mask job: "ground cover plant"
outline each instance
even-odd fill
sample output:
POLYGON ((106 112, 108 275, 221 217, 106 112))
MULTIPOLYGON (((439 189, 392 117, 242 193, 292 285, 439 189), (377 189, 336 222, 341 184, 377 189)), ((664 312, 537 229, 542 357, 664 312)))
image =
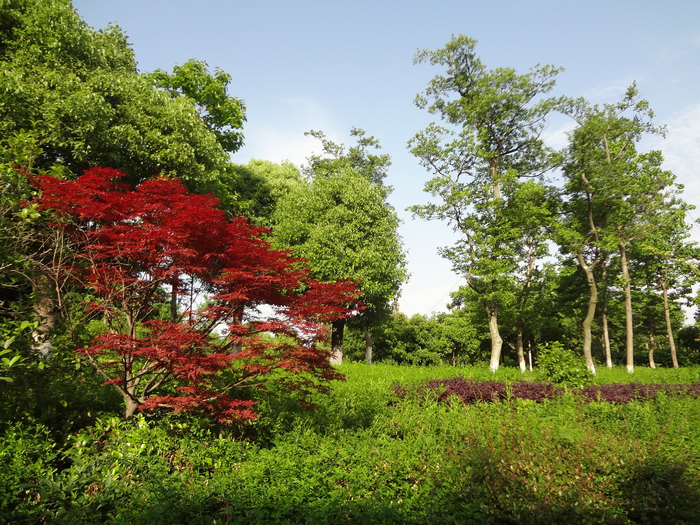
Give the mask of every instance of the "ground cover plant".
MULTIPOLYGON (((138 415, 128 421, 106 414, 59 443, 49 427, 23 422, 4 424, 0 447, 2 520, 7 522, 152 523, 167 515, 170 523, 608 523, 694 523, 700 515, 700 402, 696 397, 664 395, 625 403, 589 402, 571 392, 538 402, 511 397, 500 401, 466 405, 441 403, 436 390, 418 388, 434 379, 467 378, 472 381, 504 383, 511 386, 524 379, 518 369, 501 368, 495 375, 483 368, 429 367, 347 364, 340 367, 348 381, 335 383, 314 411, 305 409, 292 399, 271 395, 260 402, 260 418, 237 431, 191 415, 138 415), (397 396, 391 386, 404 385, 408 395, 397 396)), ((700 372, 697 368, 675 370, 679 382, 692 383, 700 372)), ((655 371, 650 371, 620 382, 651 382, 655 371)))
MULTIPOLYGON (((445 379, 435 379, 417 388, 422 391, 435 391, 438 401, 449 401, 451 396, 455 396, 465 403, 506 401, 512 399, 527 400, 541 402, 569 392, 589 402, 628 403, 634 401, 643 401, 652 400, 661 395, 679 397, 688 397, 696 399, 700 397, 700 383, 688 384, 650 384, 634 383, 624 384, 618 383, 599 385, 591 385, 581 388, 568 389, 545 382, 522 381, 510 384, 499 381, 476 381, 460 377, 445 379)), ((409 392, 403 387, 397 384, 393 390, 400 396, 406 396, 409 392)))

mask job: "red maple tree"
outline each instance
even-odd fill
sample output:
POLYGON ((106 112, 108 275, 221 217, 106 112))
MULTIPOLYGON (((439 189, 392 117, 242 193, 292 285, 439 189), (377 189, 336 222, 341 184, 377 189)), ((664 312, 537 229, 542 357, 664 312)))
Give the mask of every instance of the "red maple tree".
POLYGON ((40 208, 54 210, 57 220, 53 226, 67 231, 80 248, 59 271, 81 282, 93 295, 87 310, 104 321, 106 330, 86 347, 78 350, 123 397, 127 419, 138 409, 168 408, 175 411, 204 410, 224 423, 257 418, 254 400, 240 395, 242 387, 264 387, 265 379, 273 376, 277 385, 305 393, 323 388, 326 381, 343 377, 329 364, 329 351, 319 346, 327 334, 325 323, 353 314, 358 308, 356 286, 351 282, 322 283, 312 279, 303 260, 291 258, 288 252, 276 250, 262 237, 267 230, 251 226, 243 217, 228 219, 213 196, 187 193, 180 181, 158 178, 144 182, 134 189, 121 181, 125 174, 110 168, 92 168, 72 182, 45 175, 34 178, 41 195, 37 200, 40 208), (158 315, 170 303, 170 315, 158 315), (199 291, 205 295, 205 301, 195 301, 199 291))

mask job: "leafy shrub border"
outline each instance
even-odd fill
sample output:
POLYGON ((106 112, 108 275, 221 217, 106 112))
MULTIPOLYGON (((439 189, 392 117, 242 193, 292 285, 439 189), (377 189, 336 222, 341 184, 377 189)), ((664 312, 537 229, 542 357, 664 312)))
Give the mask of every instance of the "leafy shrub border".
MULTIPOLYGON (((479 402, 496 402, 515 398, 540 402, 550 399, 567 391, 564 387, 556 386, 551 383, 523 381, 510 384, 497 381, 475 381, 460 377, 444 379, 435 379, 414 389, 418 393, 429 391, 437 393, 436 401, 448 401, 452 396, 456 396, 465 404, 473 404, 479 402)), ((591 385, 570 390, 588 402, 605 402, 622 404, 634 401, 645 401, 653 399, 659 394, 676 397, 685 396, 693 398, 700 398, 700 382, 689 384, 647 384, 635 383, 625 384, 617 383, 601 385, 591 385)), ((400 385, 394 385, 393 390, 401 399, 409 394, 409 389, 400 385)))

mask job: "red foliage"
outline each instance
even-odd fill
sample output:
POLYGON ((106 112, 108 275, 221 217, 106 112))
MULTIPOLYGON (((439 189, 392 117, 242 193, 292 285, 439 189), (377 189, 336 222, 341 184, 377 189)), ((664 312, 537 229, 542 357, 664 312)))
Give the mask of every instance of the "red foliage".
POLYGON ((277 380, 282 384, 304 392, 323 387, 323 381, 342 378, 329 363, 328 352, 316 346, 326 335, 325 323, 354 313, 358 308, 356 286, 351 282, 321 283, 312 279, 303 261, 291 258, 288 252, 275 250, 262 237, 266 230, 250 226, 242 216, 228 220, 213 196, 189 194, 178 180, 159 178, 142 183, 135 190, 120 181, 124 174, 110 168, 93 168, 73 182, 46 175, 36 177, 40 208, 55 210, 58 219, 54 226, 66 230, 81 247, 74 260, 61 270, 88 287, 95 299, 89 303, 89 310, 105 321, 109 329, 93 341, 90 347, 80 350, 109 383, 119 390, 127 403, 145 409, 167 407, 175 411, 202 409, 224 422, 256 418, 253 401, 235 398, 237 388, 262 385, 262 376, 278 370, 288 372, 277 380), (175 299, 184 302, 190 293, 190 304, 185 311, 173 311, 170 319, 156 319, 157 307, 175 299), (207 290, 206 307, 197 308, 193 298, 197 290, 207 290), (256 309, 264 305, 273 315, 255 316, 256 309), (168 388, 168 395, 157 395, 168 388), (263 333, 275 335, 264 339, 263 333))

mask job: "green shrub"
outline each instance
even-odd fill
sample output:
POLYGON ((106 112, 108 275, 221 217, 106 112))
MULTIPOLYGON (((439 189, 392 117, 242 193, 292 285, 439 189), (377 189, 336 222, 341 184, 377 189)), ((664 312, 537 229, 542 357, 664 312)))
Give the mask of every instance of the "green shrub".
POLYGON ((40 485, 55 476, 58 454, 55 444, 46 427, 40 424, 16 423, 8 426, 0 437, 0 522, 4 523, 23 520, 35 522, 41 521, 43 514, 41 507, 40 485))
POLYGON ((591 383, 592 379, 592 375, 586 368, 582 358, 579 357, 560 343, 555 341, 543 345, 539 350, 537 360, 537 365, 541 378, 555 384, 566 385, 579 388, 591 383))

